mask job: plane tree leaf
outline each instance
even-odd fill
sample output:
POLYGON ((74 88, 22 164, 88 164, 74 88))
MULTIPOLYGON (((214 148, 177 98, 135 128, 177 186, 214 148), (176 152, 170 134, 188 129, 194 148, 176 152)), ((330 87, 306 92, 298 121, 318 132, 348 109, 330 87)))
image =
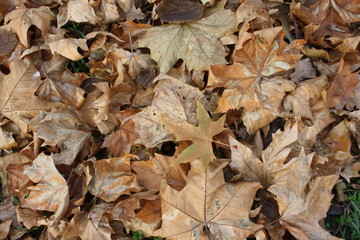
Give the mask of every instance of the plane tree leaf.
POLYGON ((255 233, 261 226, 251 222, 249 218, 250 209, 257 190, 260 188, 260 184, 256 182, 225 183, 224 179, 223 168, 228 162, 220 163, 211 163, 205 172, 202 171, 193 166, 189 172, 186 185, 180 192, 171 187, 163 180, 161 184, 161 190, 162 226, 159 230, 154 232, 154 235, 164 237, 169 240, 174 239, 244 239, 251 234, 255 233))
POLYGON ((162 117, 162 121, 164 122, 167 129, 175 135, 177 141, 191 140, 193 143, 183 151, 181 153, 176 160, 175 163, 184 163, 194 161, 199 159, 202 164, 202 169, 205 170, 210 162, 214 161, 215 157, 212 147, 213 137, 218 134, 224 131, 225 115, 216 121, 212 121, 205 108, 201 104, 200 102, 197 102, 197 106, 196 110, 198 122, 198 126, 195 126, 185 121, 181 122, 174 122, 169 120, 165 117, 162 117))
POLYGON ((69 195, 68 186, 65 180, 58 171, 55 166, 52 156, 46 156, 45 154, 41 154, 32 162, 34 163, 23 172, 29 177, 32 182, 36 183, 36 185, 27 188, 31 191, 28 198, 25 198, 21 203, 21 207, 28 208, 35 210, 44 210, 56 213, 55 214, 51 222, 52 223, 56 223, 65 213, 67 209, 69 201, 69 195))
POLYGON ((203 17, 199 21, 186 23, 174 24, 169 24, 148 29, 145 36, 137 41, 137 47, 148 47, 151 51, 151 57, 158 62, 160 72, 166 72, 180 59, 184 60, 189 71, 193 69, 200 71, 204 71, 208 70, 210 65, 217 64, 227 64, 225 58, 226 54, 225 50, 219 39, 227 34, 235 31, 235 15, 232 11, 223 9, 225 1, 222 1, 212 8, 205 11, 203 17))
POLYGON ((12 30, 16 32, 19 38, 21 43, 27 48, 29 47, 28 35, 28 31, 29 27, 33 25, 37 27, 37 28, 41 30, 43 36, 49 31, 50 27, 50 22, 55 19, 55 14, 47 7, 42 6, 38 8, 31 8, 21 7, 16 9, 5 16, 5 23, 10 26, 12 30))

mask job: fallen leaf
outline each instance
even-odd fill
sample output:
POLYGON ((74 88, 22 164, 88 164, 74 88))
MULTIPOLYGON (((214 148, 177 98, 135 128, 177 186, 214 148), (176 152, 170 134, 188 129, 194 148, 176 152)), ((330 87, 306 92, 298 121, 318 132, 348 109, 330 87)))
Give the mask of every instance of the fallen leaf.
POLYGON ((327 91, 326 104, 327 107, 336 107, 340 104, 344 102, 348 96, 352 93, 356 86, 360 81, 358 78, 358 73, 352 73, 350 69, 350 66, 346 64, 343 60, 341 60, 338 71, 333 80, 330 87, 327 91))
POLYGON ((78 51, 77 49, 80 48, 85 51, 89 50, 87 45, 86 43, 86 39, 79 39, 70 38, 66 39, 63 39, 49 42, 49 46, 52 53, 53 54, 57 53, 71 60, 76 61, 81 59, 84 58, 78 51))
POLYGON ((91 134, 89 127, 78 118, 73 112, 69 110, 64 110, 54 109, 49 113, 41 112, 37 117, 32 120, 31 125, 33 131, 37 133, 40 138, 44 140, 43 146, 49 145, 50 146, 56 146, 60 148, 61 152, 53 155, 54 160, 55 164, 64 164, 71 165, 82 148, 87 140, 90 138, 91 134))
POLYGON ((42 6, 38 8, 32 8, 20 7, 9 13, 5 17, 5 23, 12 28, 12 30, 16 32, 19 38, 21 43, 27 48, 29 48, 28 35, 28 30, 31 25, 35 25, 39 29, 41 30, 43 37, 49 31, 50 27, 50 22, 55 19, 55 14, 47 7, 42 6))
POLYGON ((154 232, 154 235, 169 239, 189 239, 192 237, 199 239, 208 239, 212 238, 227 239, 245 238, 258 230, 262 227, 251 222, 249 218, 249 213, 256 191, 260 188, 260 184, 256 182, 243 182, 235 184, 225 183, 222 170, 224 163, 220 164, 210 163, 206 171, 204 172, 192 167, 188 175, 186 186, 180 191, 175 190, 168 185, 164 180, 161 184, 161 192, 162 225, 159 230, 154 232))
POLYGON ((20 202, 20 206, 24 208, 29 208, 35 210, 44 210, 56 213, 55 214, 49 224, 50 225, 56 224, 65 213, 67 209, 69 201, 69 195, 68 188, 67 184, 65 180, 58 171, 55 166, 52 156, 47 156, 44 154, 40 154, 33 162, 32 166, 29 167, 23 172, 37 185, 28 187, 30 191, 29 197, 20 202))
POLYGON ((198 126, 195 126, 185 121, 183 122, 174 122, 170 120, 165 116, 161 117, 161 120, 164 122, 167 129, 176 136, 177 141, 191 140, 193 143, 182 152, 177 158, 174 164, 191 162, 199 159, 202 165, 202 170, 206 169, 210 162, 213 162, 216 158, 213 152, 212 144, 214 136, 220 133, 225 130, 224 126, 225 120, 225 115, 216 121, 212 121, 210 117, 205 109, 198 101, 196 110, 198 122, 198 126))
POLYGON ((311 63, 310 58, 307 58, 300 60, 296 63, 295 67, 295 71, 292 74, 288 75, 292 78, 290 79, 296 83, 300 83, 299 82, 304 80, 307 79, 315 78, 316 76, 316 72, 311 63))
POLYGON ((102 159, 94 162, 94 174, 89 184, 89 192, 95 196, 107 202, 111 202, 115 201, 118 197, 125 194, 129 195, 133 192, 138 192, 141 190, 139 186, 135 175, 131 173, 130 162, 131 155, 128 155, 120 158, 102 159))
POLYGON ((229 10, 224 10, 224 5, 225 1, 221 1, 216 6, 205 11, 202 18, 197 22, 192 23, 168 24, 163 26, 148 28, 146 35, 137 41, 137 47, 148 47, 151 51, 151 57, 158 62, 160 72, 165 73, 175 64, 177 60, 181 58, 185 61, 188 70, 194 69, 200 71, 204 71, 208 70, 210 65, 217 64, 227 64, 225 59, 226 53, 224 47, 218 39, 227 34, 235 31, 235 14, 229 10))
POLYGON ((87 22, 93 24, 95 24, 101 20, 101 18, 97 17, 93 8, 90 4, 88 0, 67 0, 64 5, 60 7, 59 12, 57 16, 57 20, 58 28, 62 27, 64 25, 69 21, 79 22, 79 23, 83 22, 87 22))
POLYGON ((258 181, 266 188, 267 188, 286 175, 289 169, 289 165, 285 166, 285 162, 292 148, 289 146, 296 141, 298 136, 298 125, 295 123, 293 127, 287 126, 283 132, 278 130, 272 137, 273 140, 267 148, 262 153, 261 160, 256 157, 250 148, 247 147, 231 137, 229 141, 231 148, 231 161, 229 165, 231 168, 240 173, 245 180, 252 181, 258 181))
POLYGON ((190 0, 177 1, 175 0, 163 0, 158 6, 156 11, 159 16, 161 20, 168 22, 174 23, 179 22, 183 23, 184 22, 188 22, 195 21, 200 19, 203 13, 205 6, 202 4, 198 2, 190 0))
MULTIPOLYGON (((11 119, 17 118, 18 117, 22 118, 19 112, 25 112, 25 116, 26 114, 29 119, 29 115, 36 115, 39 110, 48 109, 53 107, 60 106, 60 104, 47 102, 35 96, 35 92, 38 87, 41 83, 40 74, 33 64, 29 58, 22 60, 17 60, 10 63, 10 74, 5 76, 0 82, 0 95, 2 96, 0 100, 0 109, 1 113, 11 119), (30 110, 31 111, 36 112, 35 114, 31 114, 30 110)), ((15 122, 17 120, 12 120, 15 122)))
POLYGON ((5 56, 10 54, 15 48, 18 42, 18 40, 15 33, 13 33, 4 29, 0 29, 0 42, 5 43, 0 45, 0 56, 5 56))
POLYGON ((81 211, 78 207, 73 210, 74 215, 69 224, 69 225, 65 231, 63 239, 70 239, 76 237, 80 237, 81 239, 96 240, 100 239, 105 240, 111 240, 111 234, 113 231, 107 219, 101 216, 100 219, 92 216, 91 212, 81 211))
POLYGON ((10 230, 10 228, 12 221, 10 220, 6 220, 0 223, 0 239, 6 239, 8 234, 10 230))
POLYGON ((153 91, 154 93, 154 98, 151 105, 142 110, 142 112, 136 114, 131 118, 135 125, 135 132, 140 135, 139 142, 140 142, 147 147, 152 147, 162 142, 173 140, 171 133, 166 128, 159 118, 161 114, 166 114, 169 119, 175 122, 179 122, 187 120, 191 123, 196 123, 195 114, 195 102, 203 97, 203 93, 197 88, 196 88, 167 75, 159 75, 157 79, 158 82, 153 91))

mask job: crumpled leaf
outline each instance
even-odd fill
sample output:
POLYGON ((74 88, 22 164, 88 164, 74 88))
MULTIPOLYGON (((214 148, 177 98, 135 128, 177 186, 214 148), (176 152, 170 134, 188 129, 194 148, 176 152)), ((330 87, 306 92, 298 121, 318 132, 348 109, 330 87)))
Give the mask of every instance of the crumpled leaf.
POLYGON ((34 132, 36 132, 40 138, 44 140, 43 146, 49 145, 50 146, 56 146, 60 148, 61 152, 53 155, 54 160, 55 164, 64 164, 71 165, 82 148, 91 135, 90 128, 77 117, 74 113, 69 110, 64 110, 54 109, 49 113, 43 112, 31 121, 31 126, 34 132))
POLYGON ((60 7, 58 16, 57 17, 58 28, 62 27, 64 25, 69 21, 79 22, 79 23, 83 22, 87 22, 91 24, 95 24, 101 20, 101 18, 97 17, 93 8, 90 4, 88 0, 67 0, 64 5, 60 7))
POLYGON ((18 40, 15 33, 13 33, 4 29, 0 29, 0 42, 2 43, 0 46, 0 56, 5 56, 9 54, 13 51, 16 46, 18 42, 18 40))
POLYGON ((310 181, 311 174, 310 171, 311 157, 306 157, 303 151, 299 157, 291 160, 292 166, 287 175, 282 178, 282 181, 279 181, 270 187, 269 191, 276 195, 276 199, 279 205, 279 212, 281 216, 279 223, 289 231, 294 236, 298 239, 338 239, 322 228, 318 225, 319 220, 326 217, 326 214, 330 206, 332 197, 331 191, 338 178, 338 175, 333 175, 318 177, 310 181), (309 186, 309 191, 306 193, 306 186, 309 186))
POLYGON ((57 53, 71 60, 76 61, 81 59, 85 56, 83 56, 78 52, 77 48, 80 48, 85 51, 89 50, 87 45, 86 43, 87 39, 81 39, 69 38, 67 39, 61 39, 56 41, 52 41, 48 43, 51 51, 53 55, 54 54, 57 53))
POLYGON ((28 198, 25 198, 20 204, 21 207, 30 208, 34 210, 44 210, 56 213, 51 221, 49 225, 56 224, 65 213, 67 209, 69 201, 69 197, 68 186, 65 180, 58 171, 55 166, 52 156, 47 156, 42 153, 34 160, 32 166, 28 167, 24 172, 36 185, 27 188, 31 191, 28 198))
POLYGON ((191 162, 199 159, 202 165, 202 170, 206 169, 210 162, 213 162, 216 158, 213 152, 212 145, 213 140, 212 138, 225 130, 224 126, 226 114, 216 121, 212 121, 210 117, 205 109, 198 101, 196 110, 198 122, 198 126, 195 126, 185 121, 180 123, 171 121, 165 116, 161 117, 162 122, 164 122, 167 129, 176 136, 177 141, 191 140, 193 143, 183 151, 181 153, 177 158, 174 164, 191 162))
POLYGON ((269 187, 287 174, 288 168, 284 163, 292 149, 290 145, 296 141, 298 137, 298 125, 295 123, 293 127, 287 126, 283 132, 280 130, 273 134, 273 140, 270 144, 262 153, 261 160, 257 158, 250 148, 247 147, 231 137, 229 141, 231 148, 231 161, 229 165, 230 167, 240 173, 245 180, 252 181, 259 181, 265 188, 269 187))
POLYGON ((233 55, 234 65, 214 65, 210 67, 208 84, 207 88, 221 87, 225 87, 223 94, 220 98, 216 112, 225 112, 231 109, 238 109, 244 106, 246 113, 254 110, 261 109, 262 105, 260 94, 259 84, 262 77, 267 77, 279 72, 285 71, 294 67, 296 62, 301 56, 298 51, 304 42, 300 40, 292 42, 289 46, 283 39, 285 33, 280 27, 272 28, 260 30, 253 33, 246 33, 239 39, 233 55))
POLYGON ((184 60, 188 70, 194 69, 200 71, 204 71, 208 70, 210 65, 217 64, 227 64, 225 58, 226 54, 225 50, 218 38, 235 31, 235 15, 232 11, 224 9, 225 0, 216 5, 216 6, 205 11, 202 19, 197 22, 192 23, 170 24, 165 25, 148 29, 145 36, 137 41, 137 47, 148 47, 151 51, 151 57, 158 62, 160 72, 166 73, 180 58, 184 60))
POLYGON ((166 114, 168 118, 175 122, 186 121, 186 120, 192 123, 196 122, 194 110, 195 110, 195 102, 203 97, 203 93, 199 89, 182 82, 175 78, 165 75, 159 75, 157 78, 158 82, 153 91, 154 93, 154 98, 151 105, 142 110, 142 112, 136 114, 131 118, 135 125, 135 131, 140 135, 140 142, 147 147, 152 147, 162 142, 173 140, 171 133, 166 129, 163 122, 161 122, 159 118, 161 114, 166 114))
POLYGON ((112 202, 116 200, 119 196, 126 194, 128 195, 132 192, 138 192, 141 190, 138 184, 136 176, 132 173, 131 174, 130 161, 131 155, 128 155, 120 158, 102 159, 94 162, 94 174, 89 184, 89 191, 95 196, 107 202, 112 202))
POLYGON ((193 238, 200 239, 210 239, 214 238, 223 239, 244 239, 255 232, 262 227, 253 223, 249 219, 249 212, 256 192, 260 187, 259 182, 244 182, 233 184, 229 183, 225 183, 222 169, 225 164, 211 163, 205 172, 199 171, 196 167, 192 167, 188 175, 186 186, 180 191, 175 190, 168 185, 164 180, 161 184, 162 226, 159 230, 154 232, 155 236, 167 237, 165 239, 189 239, 193 238))
POLYGON ((101 209, 101 206, 96 207, 89 212, 82 211, 78 208, 73 209, 74 216, 71 220, 69 225, 66 230, 64 234, 64 239, 71 239, 75 237, 80 237, 81 239, 96 240, 102 239, 103 240, 111 240, 111 233, 113 233, 113 229, 111 227, 107 218, 103 216, 105 209, 101 209))
POLYGON ((298 83, 303 80, 313 78, 317 77, 316 76, 316 72, 311 63, 310 58, 306 58, 298 61, 295 66, 295 72, 291 74, 290 75, 291 80, 296 83, 298 83))
POLYGON ((42 6, 37 8, 31 8, 21 7, 16 9, 5 16, 5 23, 12 28, 12 30, 16 32, 19 38, 21 43, 27 48, 30 46, 28 40, 28 30, 31 25, 34 25, 41 30, 43 37, 49 31, 50 27, 50 22, 55 19, 55 14, 47 7, 42 6))
POLYGON ((175 22, 181 22, 179 23, 194 21, 200 19, 203 13, 205 6, 196 1, 188 0, 176 1, 178 0, 163 0, 159 5, 156 10, 161 20, 174 23, 175 22))
POLYGON ((340 62, 338 71, 333 80, 330 87, 327 91, 326 102, 326 106, 329 107, 336 107, 340 104, 343 103, 340 107, 344 105, 344 100, 352 93, 356 86, 360 81, 358 78, 358 73, 352 73, 350 69, 350 66, 346 64, 342 59, 340 62))

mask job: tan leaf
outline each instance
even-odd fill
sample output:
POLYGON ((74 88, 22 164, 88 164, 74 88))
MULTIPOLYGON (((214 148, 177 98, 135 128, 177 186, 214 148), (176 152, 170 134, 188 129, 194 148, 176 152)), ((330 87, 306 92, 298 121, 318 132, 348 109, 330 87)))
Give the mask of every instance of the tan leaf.
POLYGON ((17 143, 16 143, 14 138, 10 135, 12 134, 8 132, 4 132, 1 126, 0 127, 0 149, 10 149, 17 146, 17 143))
POLYGON ((28 36, 28 30, 31 25, 35 26, 41 30, 43 37, 48 32, 50 28, 50 24, 51 20, 55 20, 55 14, 47 7, 42 6, 38 8, 32 8, 20 7, 11 12, 5 16, 5 21, 12 29, 12 30, 16 32, 19 38, 21 43, 27 48, 29 47, 28 36))
POLYGON ((212 121, 210 117, 205 109, 198 101, 196 110, 198 122, 198 126, 194 126, 186 121, 180 123, 172 121, 165 116, 161 117, 161 120, 164 122, 167 129, 176 136, 177 141, 191 140, 193 143, 182 152, 176 159, 175 164, 191 162, 199 159, 202 165, 202 170, 205 170, 210 162, 212 162, 216 159, 212 147, 213 137, 218 134, 224 131, 225 115, 216 121, 212 121))
POLYGON ((155 158, 151 158, 147 161, 131 161, 131 168, 136 172, 138 176, 139 184, 145 187, 151 191, 159 191, 161 179, 165 179, 169 185, 175 189, 180 190, 184 187, 186 183, 185 179, 186 171, 185 167, 181 165, 173 165, 176 159, 175 157, 169 157, 158 154, 155 154, 155 158))
POLYGON ((349 164, 350 165, 345 166, 344 170, 341 171, 340 174, 343 177, 350 183, 350 178, 355 178, 360 177, 360 173, 359 175, 360 169, 360 163, 359 161, 355 161, 349 164))
POLYGON ((287 126, 283 132, 280 130, 273 134, 272 138, 273 140, 267 148, 262 153, 262 160, 258 159, 254 154, 251 149, 242 144, 231 137, 230 139, 231 151, 231 163, 229 164, 231 168, 237 171, 243 176, 245 180, 254 181, 259 181, 266 188, 270 187, 273 184, 279 179, 286 175, 288 171, 288 167, 284 167, 284 163, 292 149, 289 146, 297 140, 298 136, 298 125, 295 123, 293 127, 287 126))
POLYGON ((50 113, 41 112, 37 117, 32 120, 31 125, 33 131, 37 133, 39 137, 45 141, 42 145, 56 146, 60 148, 61 152, 53 155, 54 160, 55 164, 66 164, 71 165, 82 148, 91 135, 90 128, 77 117, 72 111, 68 110, 53 109, 50 113))
POLYGON ((6 239, 8 235, 12 221, 10 220, 6 220, 0 223, 0 239, 6 239))
POLYGON ((151 56, 158 64, 161 72, 166 73, 176 62, 180 58, 184 60, 189 71, 193 69, 200 71, 204 71, 208 70, 210 65, 217 64, 227 64, 225 59, 226 53, 224 47, 218 39, 229 33, 235 32, 235 15, 232 11, 223 9, 225 1, 221 1, 215 6, 204 12, 203 18, 196 22, 192 23, 170 24, 151 28, 147 31, 145 36, 137 41, 137 47, 148 47, 151 51, 151 56))
POLYGON ((17 60, 10 63, 10 74, 6 76, 2 79, 0 79, 0 110, 3 114, 11 119, 13 119, 12 115, 20 111, 26 112, 33 111, 37 112, 44 109, 49 109, 60 105, 56 103, 50 103, 43 100, 35 96, 35 92, 38 87, 41 83, 40 73, 37 70, 31 61, 27 58, 26 58, 22 60, 17 60))
POLYGON ((327 91, 326 104, 327 107, 336 107, 340 104, 344 102, 348 96, 352 93, 356 86, 360 81, 358 78, 358 73, 352 73, 350 69, 350 66, 346 64, 342 59, 340 62, 338 71, 333 80, 330 87, 327 91))
POLYGON ((276 28, 272 28, 260 30, 253 33, 246 33, 239 39, 233 55, 234 65, 214 65, 210 67, 208 84, 207 88, 221 87, 225 87, 224 92, 220 99, 216 112, 225 112, 231 109, 238 109, 243 106, 247 112, 261 109, 262 105, 259 86, 262 77, 270 76, 276 73, 288 70, 294 67, 296 62, 301 57, 299 50, 304 42, 300 40, 292 42, 289 46, 283 39, 285 32, 281 30, 281 26, 276 28))
POLYGON ((154 232, 155 236, 165 237, 168 239, 191 239, 192 236, 198 239, 210 239, 214 238, 223 239, 243 239, 257 231, 262 226, 252 223, 249 219, 249 213, 256 191, 260 188, 260 184, 256 182, 245 182, 234 184, 225 183, 222 169, 226 163, 220 164, 211 163, 205 172, 200 171, 193 166, 189 172, 186 186, 180 191, 175 190, 168 185, 164 180, 161 184, 162 226, 159 230, 154 232))
POLYGON ((189 85, 167 75, 161 75, 157 76, 158 82, 154 90, 155 95, 151 106, 147 107, 131 118, 135 124, 135 130, 140 136, 141 143, 148 147, 152 147, 162 142, 173 140, 173 138, 159 118, 161 114, 166 114, 169 119, 175 122, 187 120, 192 123, 196 122, 194 111, 196 107, 194 103, 203 96, 202 92, 199 89, 189 85))
POLYGON ((56 213, 51 221, 49 225, 56 224, 65 213, 67 209, 69 201, 69 195, 68 188, 67 184, 65 180, 61 175, 56 168, 54 164, 53 158, 44 154, 40 154, 33 162, 32 166, 28 167, 24 172, 36 185, 27 188, 31 191, 28 198, 25 198, 19 205, 24 208, 29 208, 35 210, 44 210, 56 213))
POLYGON ((30 228, 37 227, 43 225, 48 225, 46 218, 40 211, 34 210, 27 208, 23 208, 17 207, 16 210, 16 216, 18 221, 24 224, 24 226, 28 229, 32 229, 30 228))
MULTIPOLYGON (((95 217, 91 212, 80 211, 78 207, 73 210, 74 216, 71 220, 69 225, 66 230, 64 234, 64 239, 70 239, 76 237, 80 237, 81 239, 96 240, 111 240, 111 234, 113 231, 107 219, 101 215, 99 220, 99 217, 95 217)), ((95 210, 93 208, 94 213, 96 214, 95 210)))
POLYGON ((291 80, 295 82, 295 83, 299 83, 301 81, 305 79, 308 79, 316 77, 316 72, 311 63, 310 58, 307 58, 300 60, 296 63, 295 67, 295 71, 291 74, 290 75, 291 80))
POLYGON ((64 25, 69 21, 80 22, 78 23, 84 22, 92 24, 94 24, 98 23, 101 19, 97 17, 93 8, 90 4, 88 0, 68 0, 64 5, 60 7, 59 12, 57 16, 58 28, 62 27, 64 25))
MULTIPOLYGON (((324 219, 331 204, 331 200, 333 196, 330 192, 338 179, 338 175, 333 175, 318 177, 309 184, 310 189, 307 195, 304 197, 304 192, 294 191, 298 186, 297 186, 301 176, 300 173, 297 178, 288 179, 287 187, 281 186, 272 186, 270 191, 277 195, 277 201, 283 200, 285 204, 280 206, 280 215, 281 213, 280 224, 283 226, 294 236, 298 239, 340 239, 333 236, 318 224, 319 220, 324 219)), ((310 173, 306 173, 307 176, 310 173)))
POLYGON ((69 38, 67 39, 63 39, 49 42, 49 46, 52 53, 53 54, 57 53, 71 60, 76 61, 81 59, 85 56, 83 56, 78 52, 77 48, 80 48, 85 51, 89 50, 87 45, 86 43, 87 39, 81 39, 69 38))
POLYGON ((104 159, 94 162, 94 175, 89 185, 89 189, 90 193, 99 198, 107 202, 111 202, 115 201, 118 197, 125 194, 130 195, 131 192, 138 192, 141 190, 136 178, 134 174, 131 173, 130 163, 130 159, 133 155, 126 155, 125 157, 119 158, 104 159))
POLYGON ((12 53, 18 42, 18 40, 15 33, 13 33, 4 29, 0 29, 0 42, 3 43, 0 47, 0 56, 5 56, 10 54, 11 53, 12 53))

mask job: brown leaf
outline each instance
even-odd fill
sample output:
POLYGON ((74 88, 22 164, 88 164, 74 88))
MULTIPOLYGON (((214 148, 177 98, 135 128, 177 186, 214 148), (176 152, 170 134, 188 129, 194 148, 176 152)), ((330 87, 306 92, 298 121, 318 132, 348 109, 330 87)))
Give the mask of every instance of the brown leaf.
POLYGON ((28 35, 28 30, 31 25, 35 25, 39 29, 41 30, 43 37, 48 32, 50 28, 50 24, 51 20, 55 20, 55 14, 47 7, 42 6, 38 8, 30 8, 20 7, 11 12, 5 16, 5 23, 12 28, 12 30, 16 32, 19 38, 21 43, 27 48, 29 48, 28 35))
POLYGON ((358 73, 352 73, 349 65, 345 63, 341 60, 338 71, 333 80, 330 87, 327 91, 326 104, 327 107, 338 107, 338 105, 342 104, 346 99, 353 91, 358 83, 360 82, 358 78, 358 73))
POLYGON ((4 29, 0 29, 0 42, 2 43, 0 47, 0 56, 5 56, 10 54, 15 48, 18 42, 18 40, 15 33, 13 33, 4 29))
POLYGON ((298 137, 298 125, 295 123, 293 127, 287 126, 284 131, 278 131, 271 136, 273 140, 267 148, 262 153, 262 160, 258 159, 254 154, 251 149, 232 138, 230 138, 231 152, 231 163, 229 164, 231 168, 239 172, 244 179, 250 181, 259 181, 266 188, 268 188, 282 177, 286 175, 289 167, 284 164, 291 150, 290 145, 296 141, 298 137))
POLYGON ((285 32, 281 30, 281 27, 273 28, 260 30, 253 33, 246 33, 239 39, 233 55, 234 65, 214 65, 210 67, 208 84, 207 88, 221 87, 225 87, 224 92, 220 99, 216 112, 225 112, 231 109, 238 109, 243 106, 247 112, 253 111, 261 108, 262 104, 260 93, 259 84, 262 77, 270 76, 278 72, 289 70, 294 67, 296 62, 301 56, 298 52, 304 41, 295 41, 288 45, 283 39, 285 32))
POLYGON ((174 139, 159 118, 161 114, 166 114, 171 121, 178 122, 188 120, 191 124, 196 122, 194 110, 195 110, 195 102, 203 96, 203 94, 199 89, 189 85, 167 75, 158 75, 158 82, 154 90, 155 95, 151 106, 145 108, 139 113, 134 115, 132 119, 135 123, 135 130, 140 136, 141 143, 147 147, 152 147, 162 142, 168 141, 174 139))
POLYGON ((197 1, 189 0, 178 1, 174 0, 163 0, 159 5, 156 10, 161 20, 168 22, 186 22, 195 21, 201 18, 203 11, 205 8, 205 6, 197 1))
POLYGON ((177 141, 191 140, 193 143, 180 154, 176 159, 175 164, 191 162, 199 159, 202 165, 202 170, 205 170, 210 162, 213 162, 215 158, 212 147, 213 137, 218 134, 225 130, 224 126, 225 120, 225 115, 216 121, 212 121, 207 112, 200 102, 197 102, 197 106, 196 110, 198 122, 198 126, 194 126, 186 121, 180 123, 171 121, 166 115, 160 118, 165 124, 166 128, 175 135, 177 141))
POLYGON ((59 106, 61 104, 47 102, 35 96, 34 93, 35 91, 41 83, 40 74, 35 67, 29 58, 26 58, 22 60, 17 60, 10 63, 10 74, 4 77, 4 79, 0 79, 0 96, 1 94, 0 103, 0 112, 15 122, 14 118, 22 118, 19 112, 25 112, 29 115, 34 115, 29 113, 30 111, 37 112, 44 109, 49 109, 53 107, 59 106))
POLYGON ((58 16, 57 17, 58 28, 62 27, 64 25, 69 21, 79 22, 85 22, 93 24, 95 24, 99 22, 100 18, 96 16, 95 12, 93 8, 90 4, 88 0, 68 0, 65 4, 60 7, 58 16))
POLYGON ((311 63, 310 58, 306 58, 301 60, 300 60, 296 63, 295 68, 295 72, 291 74, 290 73, 291 80, 298 84, 301 81, 312 78, 316 77, 316 72, 311 63))
POLYGON ((78 52, 78 48, 79 48, 85 51, 89 50, 87 45, 86 43, 87 39, 81 39, 70 38, 66 39, 62 39, 54 41, 48 42, 49 46, 52 53, 53 54, 57 53, 71 60, 76 61, 81 59, 85 56, 83 56, 78 52))
POLYGON ((9 232, 12 221, 10 220, 6 220, 0 223, 0 239, 6 239, 9 232))
POLYGON ((97 210, 96 208, 92 210, 93 212, 80 211, 78 207, 73 210, 74 216, 71 220, 69 225, 66 230, 63 238, 70 239, 76 237, 80 237, 81 239, 96 240, 102 239, 103 240, 111 240, 111 234, 113 231, 107 219, 103 217, 100 209, 100 218, 95 215, 97 210))
POLYGON ((104 159, 94 162, 94 175, 89 184, 89 189, 90 193, 99 198, 107 202, 111 202, 115 201, 118 197, 125 194, 129 195, 133 192, 138 192, 141 190, 136 178, 134 174, 131 173, 130 163, 130 159, 133 155, 126 155, 126 156, 119 158, 104 159))
POLYGON ((161 183, 162 219, 162 226, 159 230, 154 232, 154 235, 165 237, 168 239, 190 239, 192 235, 200 239, 215 238, 224 239, 245 238, 251 234, 255 233, 261 226, 253 223, 249 220, 249 213, 256 191, 260 188, 260 184, 256 182, 245 182, 234 184, 225 183, 222 169, 226 163, 221 164, 211 163, 205 172, 197 170, 194 166, 189 172, 186 186, 180 191, 175 190, 168 185, 164 181, 161 183))
POLYGON ((82 148, 87 140, 90 138, 91 134, 89 127, 78 118, 73 112, 69 110, 64 110, 54 109, 49 113, 41 112, 37 117, 32 120, 31 125, 33 131, 37 133, 40 138, 46 140, 42 145, 56 146, 60 148, 61 152, 53 155, 54 160, 55 164, 64 164, 71 165, 82 148))
POLYGON ((44 210, 56 213, 53 218, 49 224, 51 225, 57 223, 65 213, 67 209, 69 201, 69 195, 68 188, 67 184, 65 180, 61 175, 56 168, 52 157, 44 154, 40 154, 33 162, 32 166, 28 167, 24 172, 36 185, 27 188, 31 191, 28 198, 25 198, 19 205, 24 208, 29 208, 35 210, 44 210))

